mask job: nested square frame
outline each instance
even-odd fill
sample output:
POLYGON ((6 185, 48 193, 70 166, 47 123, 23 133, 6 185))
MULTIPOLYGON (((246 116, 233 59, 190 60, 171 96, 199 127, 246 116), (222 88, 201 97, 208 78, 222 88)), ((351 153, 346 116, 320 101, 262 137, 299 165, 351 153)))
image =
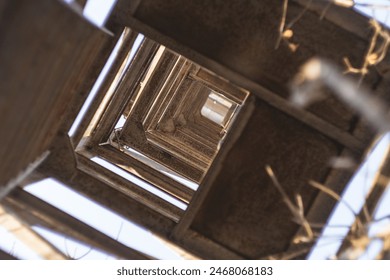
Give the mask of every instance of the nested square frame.
MULTIPOLYGON (((183 57, 149 39, 145 38, 129 67, 125 71, 120 81, 114 89, 111 99, 103 109, 98 121, 90 134, 85 135, 78 148, 79 153, 88 158, 99 157, 134 175, 185 203, 189 203, 194 193, 178 176, 199 184, 209 168, 222 145, 226 134, 250 92, 238 88, 221 78, 183 57), (218 124, 200 113, 211 93, 218 94, 232 104, 227 114, 225 124, 218 124), (123 117, 127 118, 122 128, 117 126, 117 122, 123 117)), ((163 209, 164 214, 178 221, 182 212, 165 201, 151 197, 145 193, 146 204, 154 208, 163 209)), ((127 184, 115 174, 112 175, 119 184, 110 181, 112 186, 125 193, 139 193, 135 184, 127 184)), ((83 161, 85 166, 96 163, 83 161)))

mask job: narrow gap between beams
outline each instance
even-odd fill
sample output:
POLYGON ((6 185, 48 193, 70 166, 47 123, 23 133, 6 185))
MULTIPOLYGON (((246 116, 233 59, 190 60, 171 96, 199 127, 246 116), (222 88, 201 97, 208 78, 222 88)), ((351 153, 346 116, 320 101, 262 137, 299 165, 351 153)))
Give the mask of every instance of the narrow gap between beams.
POLYGON ((149 184, 133 175, 101 158, 97 157, 93 157, 91 160, 105 168, 111 171, 125 179, 135 184, 139 187, 161 198, 171 204, 185 211, 188 205, 184 203, 170 195, 149 184))
MULTIPOLYGON (((120 48, 123 47, 124 37, 129 31, 129 29, 125 29, 119 39, 102 70, 91 90, 87 98, 79 112, 68 133, 69 137, 73 137, 76 131, 90 106, 97 94, 118 55, 120 48)), ((125 64, 122 68, 120 73, 116 76, 111 86, 104 99, 106 104, 108 102, 114 90, 118 84, 124 73, 128 67, 133 58, 142 42, 144 38, 143 34, 139 34, 136 39, 133 45, 129 54, 126 58, 125 64)))

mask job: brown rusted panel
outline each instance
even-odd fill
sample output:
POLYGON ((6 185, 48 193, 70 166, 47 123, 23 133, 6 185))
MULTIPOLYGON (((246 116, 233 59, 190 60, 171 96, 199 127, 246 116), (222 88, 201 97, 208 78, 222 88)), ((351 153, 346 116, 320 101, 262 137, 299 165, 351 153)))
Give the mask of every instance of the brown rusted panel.
POLYGON ((306 184, 308 180, 313 179, 323 183, 330 169, 325 165, 329 158, 339 153, 341 147, 315 131, 262 102, 258 101, 254 112, 245 129, 222 163, 222 168, 212 184, 211 189, 193 223, 192 228, 216 242, 235 252, 248 258, 255 258, 265 255, 283 252, 286 248, 299 226, 291 221, 292 216, 283 201, 281 196, 272 184, 264 169, 267 164, 273 168, 283 186, 293 200, 295 194, 301 193, 306 210, 318 193, 306 184))
POLYGON ((74 90, 83 84, 83 80, 91 70, 89 67, 99 53, 99 51, 109 37, 106 33, 93 26, 61 1, 43 0, 35 1, 22 0, 18 1, 6 1, 0 19, 0 91, 1 95, 0 104, 0 129, 1 133, 0 142, 0 185, 3 185, 16 175, 47 148, 56 133, 63 115, 71 98, 78 93, 74 90))

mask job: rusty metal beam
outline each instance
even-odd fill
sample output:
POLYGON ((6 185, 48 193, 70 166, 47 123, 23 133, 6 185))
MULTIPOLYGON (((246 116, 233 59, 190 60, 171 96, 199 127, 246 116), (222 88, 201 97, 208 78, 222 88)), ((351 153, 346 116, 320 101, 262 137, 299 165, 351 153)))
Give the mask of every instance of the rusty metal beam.
POLYGON ((111 162, 118 164, 127 166, 132 169, 133 169, 135 174, 141 178, 152 184, 154 184, 162 190, 178 196, 178 198, 182 200, 188 204, 194 194, 194 191, 185 186, 171 178, 167 176, 163 176, 163 174, 152 167, 144 163, 137 159, 117 151, 117 149, 110 145, 103 145, 92 148, 92 151, 96 151, 96 154, 100 157, 104 158, 111 162))
POLYGON ((94 76, 90 76, 89 81, 90 89, 80 89, 80 93, 84 94, 83 98, 77 97, 73 100, 73 105, 70 109, 64 121, 63 127, 67 130, 69 130, 87 97, 87 94, 92 87, 108 59, 111 52, 114 50, 115 44, 121 44, 111 66, 108 71, 94 98, 86 112, 83 118, 72 137, 72 142, 76 145, 78 144, 94 116, 102 101, 112 85, 113 85, 115 80, 131 50, 138 33, 134 32, 127 28, 122 31, 123 38, 120 40, 121 33, 116 34, 112 41, 103 49, 103 55, 99 57, 95 67, 98 71, 95 70, 94 76))
POLYGON ((137 259, 139 260, 152 259, 151 257, 136 250, 128 247, 102 233, 64 212, 21 189, 17 189, 4 200, 4 205, 12 210, 19 217, 31 225, 39 225, 64 234, 94 247, 124 259, 137 259))
POLYGON ((90 67, 98 56, 101 49, 109 37, 107 33, 91 24, 61 1, 42 0, 34 1, 22 0, 18 1, 3 1, 2 10, 0 17, 0 34, 2 41, 0 48, 0 90, 2 97, 0 104, 0 110, 3 114, 0 123, 1 138, 0 143, 0 185, 3 185, 16 175, 39 155, 47 149, 60 126, 62 118, 72 97, 76 94, 77 88, 83 84, 83 77, 87 77, 91 71, 90 67))
POLYGON ((88 174, 80 170, 76 170, 72 178, 65 178, 58 174, 46 174, 55 178, 76 191, 88 197, 99 204, 108 208, 125 218, 136 223, 141 226, 149 229, 164 238, 168 237, 173 228, 176 223, 170 219, 158 213, 157 211, 146 206, 140 202, 118 191, 88 174))
MULTIPOLYGON (((19 240, 28 247, 32 250, 38 255, 44 259, 53 260, 64 260, 69 258, 66 256, 52 244, 37 233, 32 229, 30 224, 19 218, 17 214, 12 211, 7 211, 11 209, 5 209, 1 205, 0 208, 1 226, 7 230, 12 234, 19 240)), ((7 205, 5 201, 3 201, 3 205, 7 205)))
POLYGON ((79 163, 78 168, 86 173, 90 174, 91 177, 96 175, 101 180, 106 184, 111 187, 113 191, 118 191, 146 206, 173 220, 173 221, 177 222, 183 214, 183 210, 170 203, 148 191, 144 189, 132 182, 120 176, 90 160, 81 155, 77 157, 79 163))
POLYGON ((0 260, 19 260, 16 257, 0 249, 0 260))

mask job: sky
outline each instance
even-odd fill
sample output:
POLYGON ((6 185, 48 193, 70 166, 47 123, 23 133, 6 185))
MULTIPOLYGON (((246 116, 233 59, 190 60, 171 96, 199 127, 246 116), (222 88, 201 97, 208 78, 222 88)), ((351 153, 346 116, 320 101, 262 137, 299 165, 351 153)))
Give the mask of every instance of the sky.
POLYGON ((356 6, 356 10, 366 15, 374 18, 383 23, 384 23, 389 26, 390 22, 389 7, 385 8, 383 6, 390 5, 390 1, 388 0, 355 0, 356 6))
MULTIPOLYGON (((160 259, 181 259, 180 255, 167 246, 147 230, 142 228, 107 209, 102 207, 60 183, 50 178, 25 187, 25 190, 51 204, 122 243, 125 245, 160 259)), ((348 185, 343 195, 343 199, 353 206, 355 213, 359 212, 369 189, 371 183, 376 173, 385 151, 390 142, 390 135, 386 134, 378 144, 373 152, 348 185)), ((332 227, 332 225, 350 225, 354 220, 354 214, 341 203, 335 209, 323 234, 324 237, 320 239, 310 254, 308 259, 325 259, 330 258, 336 253, 342 238, 347 232, 347 228, 332 227)), ((53 244, 60 250, 71 257, 77 259, 111 259, 114 257, 105 253, 72 240, 60 234, 43 228, 35 227, 34 229, 53 244)), ((9 252, 22 259, 39 259, 40 257, 19 241, 10 233, 1 227, 1 216, 0 219, 0 249, 9 252)), ((103 26, 106 19, 110 12, 115 0, 89 0, 83 13, 86 17, 98 26, 103 26)), ((68 134, 72 135, 94 96, 105 75, 109 69, 115 55, 116 49, 108 61, 74 124, 68 134)), ((390 191, 383 199, 376 217, 382 217, 390 214, 390 191)), ((384 21, 389 21, 388 11, 374 11, 369 7, 365 7, 361 10, 368 15, 373 15, 384 21)), ((371 258, 381 244, 375 243, 366 255, 365 253, 361 258, 371 258)), ((373 234, 389 224, 387 220, 380 225, 372 226, 371 233, 373 234)), ((141 34, 137 39, 130 56, 130 61, 143 38, 141 34)), ((97 158, 93 160, 109 169, 114 170, 108 163, 97 158)), ((186 205, 177 201, 169 201, 184 210, 186 205)), ((155 191, 145 184, 143 187, 158 195, 155 191)), ((376 3, 383 2, 388 5, 389 1, 376 1, 376 3)), ((125 171, 121 176, 129 176, 125 171)), ((355 1, 367 3, 369 1, 355 1)))

